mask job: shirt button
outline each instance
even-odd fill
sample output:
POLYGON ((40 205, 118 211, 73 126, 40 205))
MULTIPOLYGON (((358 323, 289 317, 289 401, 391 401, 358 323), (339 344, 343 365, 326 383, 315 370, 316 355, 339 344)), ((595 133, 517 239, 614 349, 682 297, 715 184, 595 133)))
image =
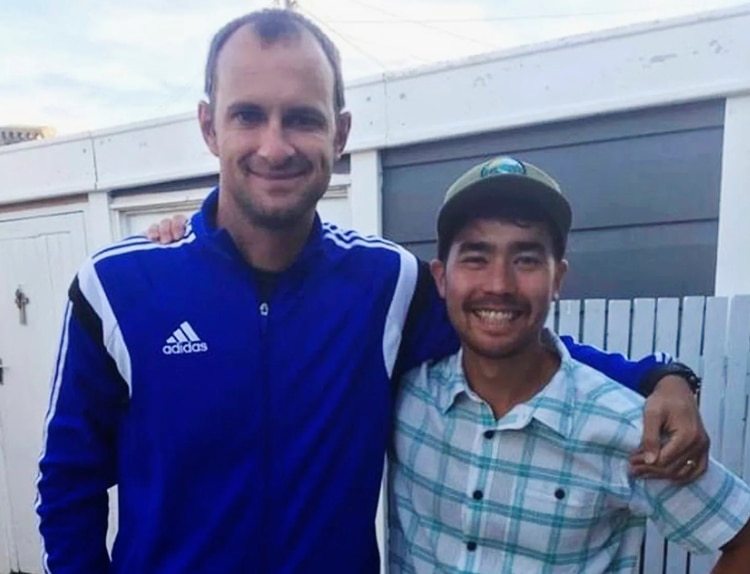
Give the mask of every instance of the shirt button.
POLYGON ((466 545, 468 551, 471 552, 475 551, 477 547, 477 543, 473 541, 469 541, 466 545))
POLYGON ((492 439, 494 436, 495 432, 492 430, 488 430, 484 432, 484 437, 487 439, 492 439))
POLYGON ((483 497, 483 492, 480 490, 475 490, 473 493, 473 498, 476 500, 481 500, 483 497))

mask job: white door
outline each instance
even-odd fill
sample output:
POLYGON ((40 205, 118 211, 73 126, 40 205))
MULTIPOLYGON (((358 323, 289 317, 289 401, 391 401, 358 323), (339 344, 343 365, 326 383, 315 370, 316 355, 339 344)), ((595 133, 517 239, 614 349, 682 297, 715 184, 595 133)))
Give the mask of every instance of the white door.
POLYGON ((86 255, 83 213, 74 213, 0 221, 0 359, 2 363, 2 383, 0 387, 0 572, 17 571, 32 573, 41 572, 40 540, 34 507, 37 475, 43 425, 49 398, 50 379, 68 287, 76 270, 86 255), (19 299, 28 299, 25 309, 25 319, 17 305, 17 290, 19 299))

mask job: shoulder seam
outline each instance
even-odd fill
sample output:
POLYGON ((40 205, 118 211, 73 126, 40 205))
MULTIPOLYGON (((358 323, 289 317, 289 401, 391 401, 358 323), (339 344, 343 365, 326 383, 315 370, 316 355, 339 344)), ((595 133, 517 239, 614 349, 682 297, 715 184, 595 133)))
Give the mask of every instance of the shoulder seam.
POLYGON ((596 403, 597 407, 607 412, 611 413, 611 416, 626 423, 636 430, 638 430, 637 422, 641 416, 642 405, 638 405, 629 395, 633 392, 621 384, 586 364, 571 358, 578 368, 594 372, 599 379, 597 388, 584 391, 583 394, 576 394, 576 401, 592 401, 596 403), (602 400, 604 397, 613 395, 622 395, 622 401, 627 403, 624 409, 614 408, 610 405, 610 401, 602 400), (608 388, 601 388, 604 384, 608 388))
POLYGON ((173 249, 185 246, 191 243, 196 239, 196 235, 192 232, 181 239, 175 242, 167 244, 160 244, 144 238, 125 240, 110 246, 92 255, 90 259, 94 264, 104 260, 138 251, 147 251, 161 249, 173 249))

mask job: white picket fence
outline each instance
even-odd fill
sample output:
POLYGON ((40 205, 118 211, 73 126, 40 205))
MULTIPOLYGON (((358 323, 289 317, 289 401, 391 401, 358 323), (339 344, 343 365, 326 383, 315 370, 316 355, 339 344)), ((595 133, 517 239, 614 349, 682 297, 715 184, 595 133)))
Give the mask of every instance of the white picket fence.
MULTIPOLYGON (((750 296, 729 297, 697 297, 656 299, 561 301, 550 315, 547 325, 582 342, 627 355, 635 359, 655 351, 663 351, 694 368, 704 378, 700 400, 700 411, 711 439, 711 453, 722 463, 748 480, 750 476, 750 427, 747 423, 748 393, 748 358, 750 354, 750 296)), ((655 527, 648 525, 640 569, 641 574, 708 574, 717 557, 692 555, 663 538, 655 527)))

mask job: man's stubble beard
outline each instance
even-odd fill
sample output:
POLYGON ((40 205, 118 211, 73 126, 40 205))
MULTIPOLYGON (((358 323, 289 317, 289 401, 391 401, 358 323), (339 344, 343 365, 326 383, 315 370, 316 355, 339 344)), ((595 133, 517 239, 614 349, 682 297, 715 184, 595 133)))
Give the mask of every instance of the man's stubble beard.
POLYGON ((282 231, 293 228, 306 219, 310 213, 315 211, 318 203, 322 198, 327 190, 327 184, 322 190, 311 187, 306 189, 303 194, 293 204, 281 209, 265 209, 254 200, 252 196, 248 196, 245 192, 235 195, 238 206, 242 211, 245 219, 255 226, 275 231, 282 231))
POLYGON ((515 344, 503 349, 487 349, 475 344, 469 339, 464 342, 475 354, 489 360, 506 360, 515 358, 524 355, 530 351, 540 347, 541 345, 541 334, 544 328, 544 322, 530 330, 528 335, 518 340, 515 344))

